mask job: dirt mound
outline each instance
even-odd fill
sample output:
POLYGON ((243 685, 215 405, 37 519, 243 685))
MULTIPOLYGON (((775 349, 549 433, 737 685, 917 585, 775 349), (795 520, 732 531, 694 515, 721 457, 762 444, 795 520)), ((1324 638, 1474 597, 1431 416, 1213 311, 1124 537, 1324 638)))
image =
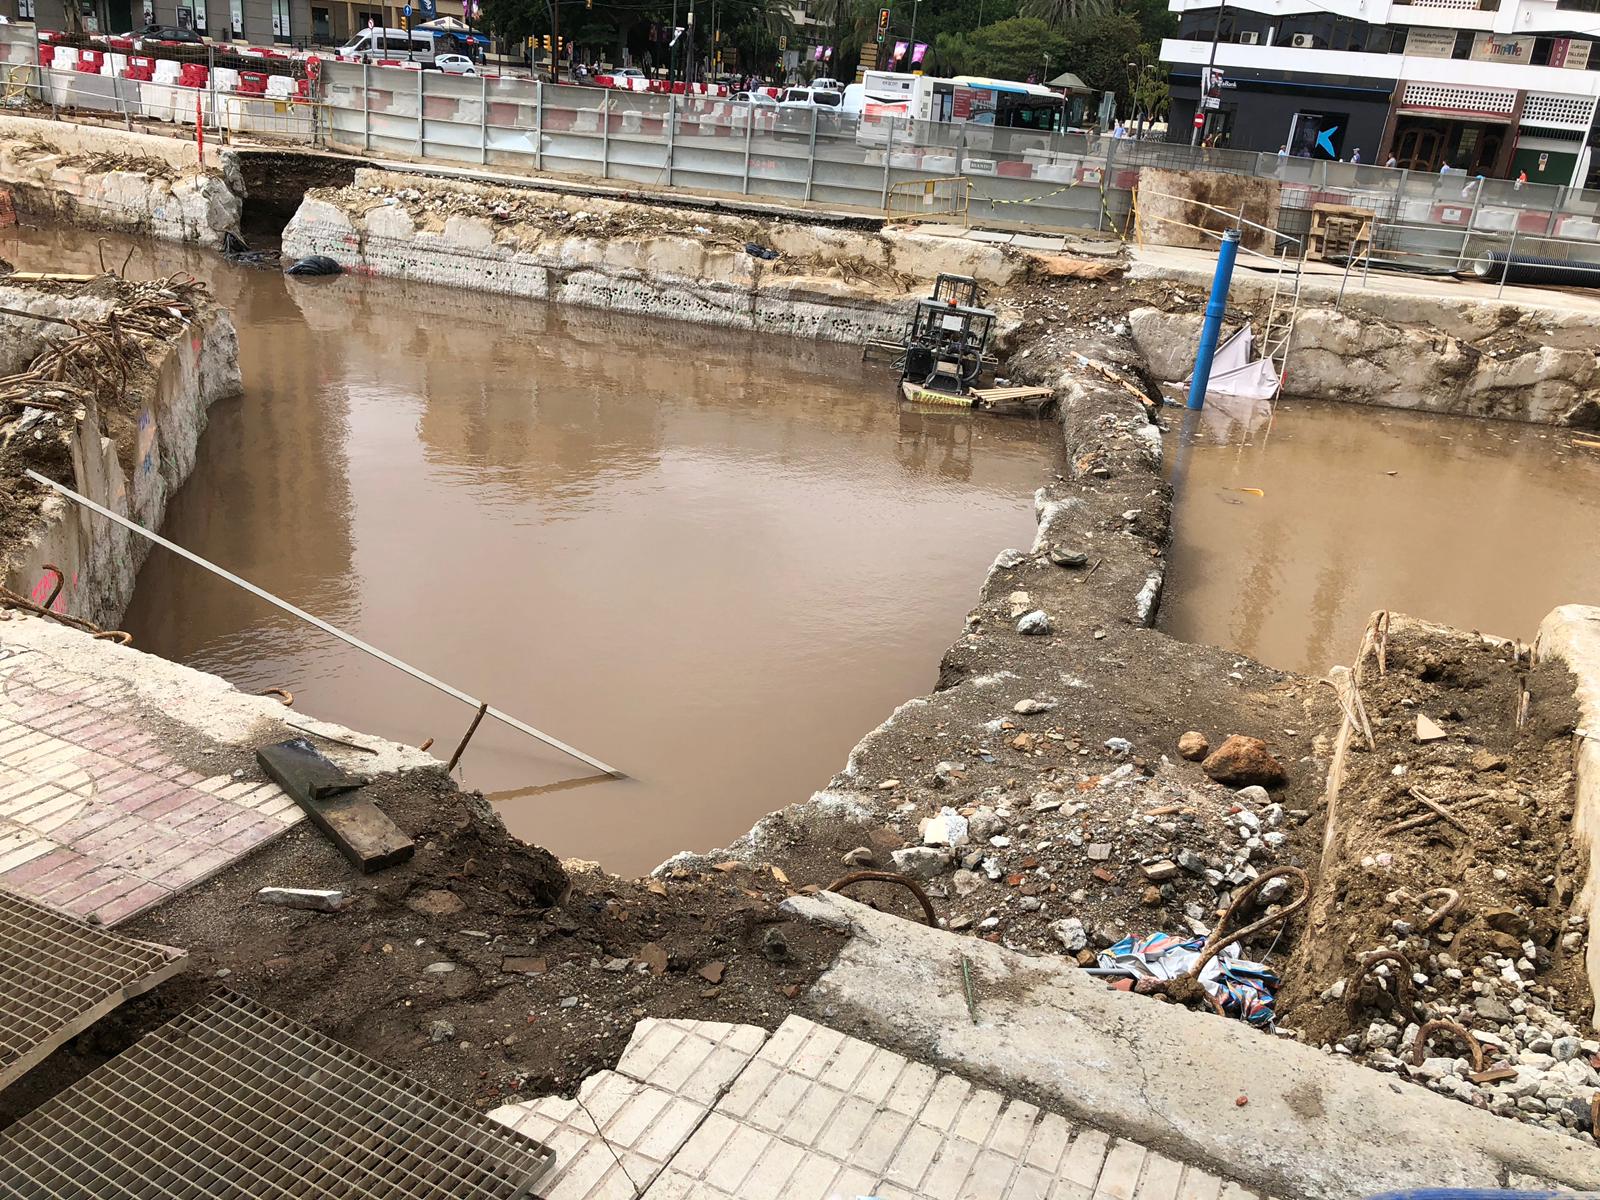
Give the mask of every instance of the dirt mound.
POLYGON ((627 882, 569 862, 573 888, 562 906, 546 909, 529 903, 550 876, 551 856, 510 836, 478 794, 461 794, 441 772, 375 780, 366 791, 418 844, 413 861, 361 878, 317 832, 307 825, 125 928, 131 936, 186 948, 192 953, 189 972, 115 1013, 4 1095, 0 1126, 216 988, 232 987, 466 1101, 490 1108, 518 1094, 536 1095, 570 1088, 589 1072, 613 1064, 640 1016, 685 1017, 776 1026, 833 955, 841 939, 818 926, 782 921, 775 908, 788 890, 771 871, 710 871, 668 881, 627 882), (259 887, 347 888, 356 899, 344 912, 325 914, 269 906, 254 898, 259 887))
POLYGON ((1558 664, 1531 665, 1525 648, 1396 617, 1365 658, 1358 692, 1373 741, 1351 737, 1309 931, 1285 983, 1285 1021, 1307 1038, 1386 1069, 1401 1070, 1423 1021, 1454 1019, 1481 1037, 1489 1064, 1505 1060, 1516 1071, 1499 1083, 1472 1080, 1461 1046, 1436 1041, 1423 1065, 1403 1072, 1434 1089, 1500 1113, 1579 1133, 1588 1127, 1587 1105, 1600 1083, 1590 1059, 1600 1043, 1584 1040, 1592 999, 1582 960, 1586 922, 1572 905, 1583 884, 1584 862, 1572 845, 1574 789, 1571 734, 1576 716, 1572 677, 1558 664), (1380 952, 1399 952, 1352 998, 1348 980, 1365 957, 1380 952))

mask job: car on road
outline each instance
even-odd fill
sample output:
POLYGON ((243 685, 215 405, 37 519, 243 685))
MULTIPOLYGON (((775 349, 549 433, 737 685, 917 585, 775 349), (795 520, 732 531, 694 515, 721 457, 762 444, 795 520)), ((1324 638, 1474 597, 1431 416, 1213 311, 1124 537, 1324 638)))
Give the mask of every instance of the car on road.
POLYGON ((476 76, 478 72, 476 64, 469 58, 461 54, 448 53, 436 55, 433 61, 435 67, 443 73, 461 76, 476 76))
POLYGON ((839 134, 843 127, 843 93, 834 90, 802 87, 789 87, 784 90, 780 100, 774 128, 777 137, 789 139, 810 137, 814 128, 818 136, 839 134))
POLYGON ((174 26, 148 25, 132 33, 132 37, 137 40, 152 40, 196 44, 204 44, 204 39, 192 29, 182 29, 174 26))
POLYGON ((755 92, 739 91, 729 98, 735 103, 745 103, 761 107, 775 108, 778 104, 777 100, 763 92, 755 92))
POLYGON ((619 79, 642 79, 646 78, 644 73, 640 68, 628 66, 615 69, 608 73, 614 78, 619 79))

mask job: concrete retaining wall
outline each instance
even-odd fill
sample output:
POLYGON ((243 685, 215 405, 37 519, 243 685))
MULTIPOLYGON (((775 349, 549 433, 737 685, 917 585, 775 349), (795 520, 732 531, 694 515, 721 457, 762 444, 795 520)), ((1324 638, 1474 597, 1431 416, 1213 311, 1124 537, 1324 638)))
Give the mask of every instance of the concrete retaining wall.
POLYGON ((283 234, 285 256, 327 255, 351 270, 543 300, 779 334, 848 342, 901 337, 913 299, 942 271, 973 275, 990 284, 1004 283, 1018 271, 1018 264, 997 246, 918 234, 879 234, 695 212, 663 213, 662 209, 583 197, 573 198, 375 170, 360 170, 351 189, 310 192, 283 234), (501 217, 460 210, 456 197, 469 197, 476 206, 504 197, 508 205, 536 204, 635 227, 627 233, 584 234, 582 220, 555 227, 535 215, 501 217), (778 250, 782 264, 769 263, 742 249, 747 239, 778 250))
MULTIPOLYGON (((187 336, 175 340, 152 369, 153 380, 136 418, 136 462, 125 465, 96 408, 91 407, 76 428, 71 446, 73 486, 87 497, 152 529, 160 528, 169 498, 193 469, 197 445, 211 402, 240 391, 236 332, 226 313, 212 310, 197 320, 187 336)), ((41 604, 48 597, 55 578, 43 565, 56 564, 67 577, 55 609, 108 626, 116 624, 131 597, 136 577, 151 543, 59 497, 51 495, 42 505, 39 522, 28 538, 8 547, 4 584, 41 604)), ((108 303, 45 297, 15 289, 0 289, 0 305, 52 312, 74 307, 74 316, 94 315, 86 307, 110 308, 108 303)), ((29 349, 29 336, 50 327, 12 320, 0 342, 0 357, 24 364, 42 348, 42 337, 29 349)))
POLYGON ((1592 992, 1597 998, 1592 1022, 1600 1028, 1600 939, 1592 935, 1600 925, 1600 607, 1565 605, 1553 610, 1542 623, 1535 645, 1536 657, 1561 659, 1576 678, 1576 696, 1579 707, 1580 731, 1575 740, 1575 808, 1572 823, 1573 844, 1588 855, 1588 868, 1584 887, 1575 905, 1588 916, 1590 935, 1587 941, 1585 965, 1592 992))
MULTIPOLYGON (((1343 308, 1309 307, 1301 309, 1292 341, 1283 394, 1290 398, 1332 400, 1455 415, 1592 427, 1600 423, 1600 358, 1593 348, 1593 326, 1587 319, 1478 301, 1365 296, 1347 301, 1343 308)), ((1151 307, 1130 313, 1130 331, 1154 378, 1174 383, 1189 374, 1202 317, 1193 313, 1170 314, 1151 307)), ((1259 334, 1265 309, 1245 294, 1238 307, 1253 316, 1259 334)))
POLYGON ((225 231, 238 228, 243 202, 219 174, 198 172, 192 145, 187 147, 187 158, 173 151, 185 144, 164 138, 83 127, 11 120, 0 124, 0 185, 11 188, 18 210, 47 219, 153 235, 168 240, 218 245, 225 231))

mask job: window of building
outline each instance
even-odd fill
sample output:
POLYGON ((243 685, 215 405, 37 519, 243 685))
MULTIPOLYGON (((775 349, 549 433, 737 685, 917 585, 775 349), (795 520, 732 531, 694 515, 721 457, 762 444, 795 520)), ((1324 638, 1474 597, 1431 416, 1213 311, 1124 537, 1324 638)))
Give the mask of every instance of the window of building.
POLYGON ((1451 56, 1454 59, 1466 59, 1470 58, 1475 36, 1474 32, 1470 30, 1457 31, 1455 48, 1451 56))
POLYGON ((18 0, 18 16, 19 20, 31 21, 35 19, 35 11, 34 0, 18 0))
POLYGON ((289 42, 291 37, 290 0, 272 0, 271 4, 272 22, 272 30, 275 42, 289 42))

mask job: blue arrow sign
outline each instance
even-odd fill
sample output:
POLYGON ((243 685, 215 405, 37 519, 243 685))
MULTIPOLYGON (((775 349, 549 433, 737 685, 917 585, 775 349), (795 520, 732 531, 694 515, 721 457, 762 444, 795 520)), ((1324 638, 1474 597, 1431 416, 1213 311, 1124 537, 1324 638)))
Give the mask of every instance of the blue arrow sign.
POLYGON ((1337 157, 1332 141, 1332 135, 1338 131, 1339 127, 1335 126, 1319 133, 1316 140, 1318 146, 1326 151, 1329 156, 1333 158, 1337 157))

